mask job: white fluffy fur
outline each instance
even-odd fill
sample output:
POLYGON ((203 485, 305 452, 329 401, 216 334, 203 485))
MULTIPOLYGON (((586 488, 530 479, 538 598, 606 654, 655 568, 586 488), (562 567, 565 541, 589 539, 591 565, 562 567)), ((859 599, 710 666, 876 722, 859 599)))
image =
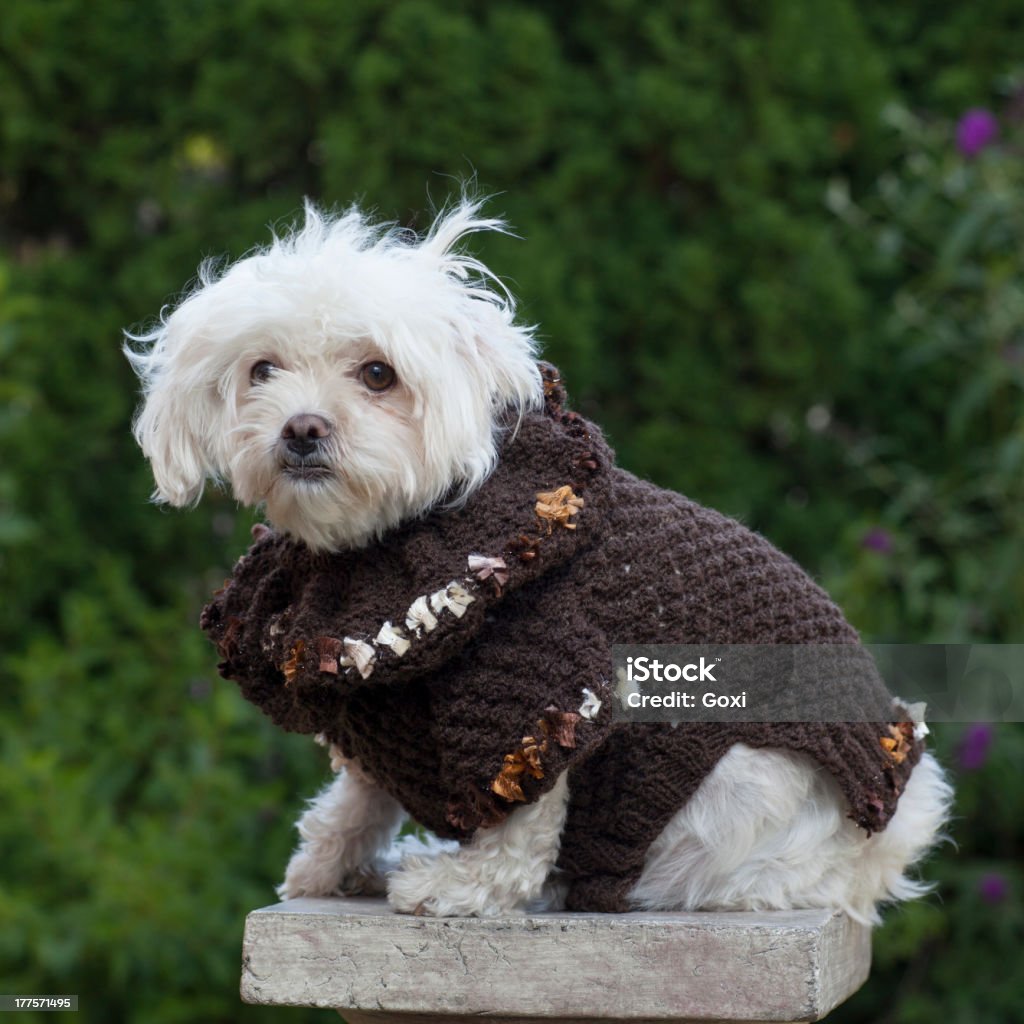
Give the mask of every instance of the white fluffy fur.
POLYGON ((282 898, 343 894, 354 895, 382 891, 385 868, 378 859, 396 837, 406 816, 400 805, 372 782, 357 766, 349 763, 309 806, 296 824, 302 842, 290 860, 284 881, 277 891, 282 898))
MULTIPOLYGON (((500 221, 479 217, 479 204, 465 200, 440 216, 425 237, 371 223, 355 208, 334 219, 307 205, 304 226, 219 272, 205 263, 195 289, 127 352, 143 382, 145 398, 134 433, 152 463, 158 500, 181 506, 197 502, 208 479, 227 481, 241 503, 263 507, 274 525, 318 549, 357 547, 410 517, 466 496, 487 477, 496 460, 498 411, 524 412, 540 404, 542 394, 531 329, 516 324, 513 301, 487 269, 456 247, 472 231, 505 229, 500 221), (283 425, 298 415, 317 416, 332 430, 321 451, 325 473, 317 480, 286 473, 281 451, 283 425), (395 368, 398 384, 384 393, 371 392, 360 380, 360 368, 377 359, 395 368), (266 380, 251 381, 252 368, 263 360, 278 367, 266 380)), ((653 845, 632 897, 637 906, 653 909, 841 907, 860 920, 875 921, 880 901, 913 897, 924 889, 903 874, 934 842, 947 813, 951 790, 930 755, 916 767, 889 828, 869 839, 846 818, 847 807, 833 779, 801 755, 736 747, 728 753, 653 845)), ((569 796, 564 776, 547 795, 462 846, 394 839, 405 815, 400 806, 351 763, 299 819, 300 842, 279 891, 282 897, 383 891, 400 911, 450 915, 484 915, 560 905, 565 888, 554 869, 569 796)))
POLYGON ((514 302, 483 265, 455 248, 469 232, 504 229, 500 221, 479 217, 479 204, 466 200, 441 216, 425 237, 369 222, 356 208, 333 220, 307 204, 304 227, 216 273, 214 263, 203 264, 197 287, 150 332, 130 337, 140 346, 126 351, 144 384, 145 401, 135 422, 135 435, 152 464, 158 500, 182 507, 198 501, 207 479, 226 480, 241 503, 264 507, 272 524, 320 549, 357 546, 443 500, 456 501, 484 480, 496 461, 495 420, 498 409, 527 410, 542 401, 532 330, 516 324, 514 302), (332 426, 329 479, 299 482, 282 475, 275 451, 284 423, 299 414, 318 414, 332 426), (396 369, 398 385, 384 394, 371 393, 357 378, 360 367, 378 358, 396 369), (266 383, 250 384, 251 367, 266 359, 281 368, 266 383))
POLYGON ((463 847, 430 856, 403 856, 398 871, 389 877, 388 898, 396 910, 438 916, 487 916, 520 912, 540 895, 557 859, 560 837, 568 806, 567 778, 564 772, 551 791, 532 804, 519 809, 501 824, 477 831, 472 840, 463 847))
MULTIPOLYGON (((729 751, 652 845, 643 871, 629 898, 638 910, 777 910, 836 906, 863 923, 879 923, 878 904, 917 897, 929 888, 904 874, 935 842, 948 813, 952 791, 935 759, 927 752, 913 773, 889 827, 869 838, 847 816, 848 807, 832 776, 803 754, 738 746, 729 751)), ((409 836, 392 844, 395 828, 392 818, 382 828, 377 802, 394 805, 384 792, 361 780, 354 800, 352 777, 343 773, 304 814, 298 826, 304 842, 293 857, 279 893, 283 898, 386 890, 396 910, 445 916, 484 916, 561 908, 566 888, 554 869, 569 796, 566 774, 540 801, 516 810, 502 825, 480 831, 466 847, 436 842, 411 846, 409 836), (357 833, 351 854, 341 855, 347 835, 357 833), (351 815, 366 812, 367 827, 359 829, 351 815), (320 848, 309 840, 323 835, 320 848)))
POLYGON ((848 807, 833 777, 803 754, 735 745, 650 847, 643 874, 629 896, 642 909, 764 910, 835 906, 864 923, 877 923, 879 902, 907 899, 927 892, 927 886, 904 876, 904 871, 931 847, 946 817, 952 792, 937 762, 927 752, 912 774, 888 828, 868 838, 847 816, 848 807))

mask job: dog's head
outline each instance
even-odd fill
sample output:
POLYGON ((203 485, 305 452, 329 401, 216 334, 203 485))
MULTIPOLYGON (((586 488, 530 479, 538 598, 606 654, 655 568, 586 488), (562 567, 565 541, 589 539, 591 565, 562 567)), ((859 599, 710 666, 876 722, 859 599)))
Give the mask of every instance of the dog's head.
POLYGON ((143 382, 144 396, 133 430, 155 473, 155 499, 181 507, 197 502, 208 479, 228 482, 239 502, 264 508, 273 525, 318 549, 355 547, 444 500, 458 502, 486 478, 497 458, 499 413, 523 414, 543 401, 532 329, 515 324, 513 300, 484 265, 458 250, 458 242, 472 231, 504 229, 502 222, 480 217, 479 203, 465 200, 439 217, 424 237, 386 225, 373 225, 356 209, 331 219, 307 204, 304 226, 220 271, 204 263, 195 289, 149 333, 128 336, 137 345, 125 351, 143 382))

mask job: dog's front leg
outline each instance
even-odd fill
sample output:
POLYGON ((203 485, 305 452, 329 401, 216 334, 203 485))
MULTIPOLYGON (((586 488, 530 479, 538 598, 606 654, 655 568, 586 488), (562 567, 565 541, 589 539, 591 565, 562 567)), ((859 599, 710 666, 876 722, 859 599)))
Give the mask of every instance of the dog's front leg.
POLYGON ((568 805, 567 777, 564 772, 552 790, 530 805, 517 809, 501 825, 479 830, 470 843, 456 850, 431 857, 405 856, 399 869, 388 876, 388 900, 400 912, 441 916, 487 916, 521 912, 527 903, 540 896, 557 858, 568 805))
POLYGON ((354 763, 349 762, 336 777, 311 803, 296 825, 302 840, 288 864, 284 881, 276 890, 281 899, 303 896, 319 897, 343 894, 350 895, 383 893, 385 885, 383 871, 375 862, 378 855, 388 847, 397 834, 405 817, 402 807, 354 763))

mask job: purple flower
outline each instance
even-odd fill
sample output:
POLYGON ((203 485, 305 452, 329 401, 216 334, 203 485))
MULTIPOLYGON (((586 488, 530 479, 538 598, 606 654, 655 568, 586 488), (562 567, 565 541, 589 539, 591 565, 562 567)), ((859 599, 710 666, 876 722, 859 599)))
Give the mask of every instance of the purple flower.
POLYGON ((956 131, 956 145, 962 155, 968 158, 973 158, 999 135, 999 126, 996 117, 989 111, 983 108, 973 108, 965 113, 958 123, 956 131))
POLYGON ((998 873, 993 872, 982 876, 978 883, 978 891, 982 899, 987 903, 994 905, 1003 902, 1009 895, 1010 886, 1006 877, 998 873))
POLYGON ((958 749, 958 756, 960 767, 965 771, 975 771, 980 769, 986 762, 994 734, 993 726, 989 723, 974 723, 966 728, 961 737, 958 749))
POLYGON ((876 552, 880 554, 890 554, 893 549, 893 543, 892 538, 888 531, 880 527, 873 527, 864 534, 861 540, 861 545, 864 549, 876 552))

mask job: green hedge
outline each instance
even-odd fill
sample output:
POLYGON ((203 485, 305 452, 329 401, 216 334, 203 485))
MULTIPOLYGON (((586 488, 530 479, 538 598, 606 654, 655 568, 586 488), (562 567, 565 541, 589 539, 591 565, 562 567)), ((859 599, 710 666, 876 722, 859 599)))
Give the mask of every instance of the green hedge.
MULTIPOLYGON (((325 770, 308 741, 279 735, 213 673, 214 657, 194 625, 200 607, 244 543, 250 518, 216 494, 189 514, 149 506, 150 476, 128 433, 136 385, 119 350, 120 329, 150 320, 211 254, 239 255, 297 214, 304 194, 336 206, 358 199, 387 217, 422 228, 430 211, 471 177, 522 235, 473 243, 511 286, 567 377, 576 406, 603 422, 628 467, 744 519, 818 573, 872 639, 1022 640, 1020 295, 1021 153, 1011 82, 992 81, 1019 59, 1015 2, 938 9, 922 0, 663 4, 605 0, 584 4, 337 0, 119 3, 114 0, 6 0, 0 25, 0 567, 3 583, 0 778, 0 989, 80 993, 84 1021, 298 1020, 323 1014, 247 1009, 237 1004, 238 938, 245 909, 269 901, 292 841, 291 822, 325 770), (970 105, 992 105, 1002 120, 1002 142, 968 161, 953 146, 953 121, 970 105)), ((1019 1020, 1020 984, 986 965, 1006 963, 1022 943, 1020 850, 1024 746, 1019 725, 987 737, 950 727, 936 741, 961 774, 956 841, 930 868, 941 895, 896 912, 879 936, 875 978, 837 1020, 1019 1020)))

